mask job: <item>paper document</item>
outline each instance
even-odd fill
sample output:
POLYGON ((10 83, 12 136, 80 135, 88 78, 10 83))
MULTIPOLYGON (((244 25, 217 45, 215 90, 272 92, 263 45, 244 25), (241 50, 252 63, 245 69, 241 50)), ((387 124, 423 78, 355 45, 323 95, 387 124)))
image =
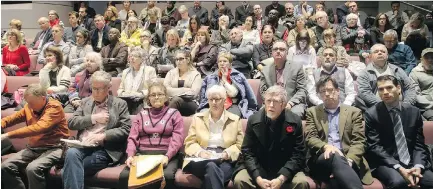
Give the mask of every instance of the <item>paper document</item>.
POLYGON ((77 140, 61 139, 60 139, 61 141, 66 143, 69 147, 79 148, 83 148, 94 147, 97 145, 90 145, 80 142, 82 141, 77 140))
POLYGON ((142 155, 134 157, 136 158, 137 173, 136 171, 136 174, 137 178, 142 176, 149 172, 162 163, 163 157, 163 155, 142 155))

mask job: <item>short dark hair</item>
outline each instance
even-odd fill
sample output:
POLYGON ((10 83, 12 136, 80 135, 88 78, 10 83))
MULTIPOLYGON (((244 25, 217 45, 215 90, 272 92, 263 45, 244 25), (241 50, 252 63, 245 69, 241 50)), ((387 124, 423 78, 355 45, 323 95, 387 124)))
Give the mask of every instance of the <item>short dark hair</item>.
MULTIPOLYGON (((268 24, 264 25, 261 29, 261 32, 262 34, 265 28, 266 27, 270 27, 274 34, 275 34, 275 29, 272 25, 268 24)), ((253 22, 254 24, 256 23, 254 22, 253 22)))
POLYGON ((391 1, 391 6, 394 4, 400 4, 400 1, 391 1))
POLYGON ((334 88, 334 89, 338 89, 338 85, 337 81, 332 77, 327 75, 325 76, 320 77, 319 81, 316 84, 316 92, 319 93, 321 87, 325 86, 325 84, 329 81, 331 81, 334 88))
POLYGON ((299 49, 300 49, 299 42, 301 40, 305 39, 307 42, 307 49, 311 47, 309 47, 311 44, 311 39, 309 34, 307 30, 302 30, 301 33, 300 31, 296 37, 295 44, 296 42, 296 48, 299 49))
POLYGON ((389 75, 383 75, 381 76, 380 76, 377 78, 377 82, 382 81, 380 82, 385 81, 392 81, 393 85, 395 86, 400 85, 397 78, 395 76, 389 75))

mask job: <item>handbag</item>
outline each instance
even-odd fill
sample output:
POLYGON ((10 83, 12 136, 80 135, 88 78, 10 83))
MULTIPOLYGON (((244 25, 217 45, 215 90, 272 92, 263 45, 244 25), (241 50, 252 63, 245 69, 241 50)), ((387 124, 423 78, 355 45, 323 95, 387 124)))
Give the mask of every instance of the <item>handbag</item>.
MULTIPOLYGON (((141 188, 141 187, 156 183, 156 182, 163 181, 164 179, 164 177, 163 166, 161 162, 159 163, 156 162, 155 167, 149 170, 148 172, 141 176, 137 176, 137 169, 143 169, 142 165, 145 165, 150 163, 148 162, 144 162, 149 159, 149 155, 140 155, 142 156, 137 156, 133 158, 137 161, 136 166, 131 166, 130 168, 130 172, 128 182, 128 188, 131 189, 141 188)), ((162 182, 161 187, 162 188, 164 188, 164 182, 162 182)))

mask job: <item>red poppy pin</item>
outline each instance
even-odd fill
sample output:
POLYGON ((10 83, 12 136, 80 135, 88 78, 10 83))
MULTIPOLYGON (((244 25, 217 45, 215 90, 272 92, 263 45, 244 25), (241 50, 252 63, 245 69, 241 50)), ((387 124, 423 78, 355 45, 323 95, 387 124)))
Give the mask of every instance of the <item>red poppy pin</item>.
POLYGON ((294 130, 293 126, 288 125, 286 128, 286 132, 289 133, 293 133, 294 131, 294 130))

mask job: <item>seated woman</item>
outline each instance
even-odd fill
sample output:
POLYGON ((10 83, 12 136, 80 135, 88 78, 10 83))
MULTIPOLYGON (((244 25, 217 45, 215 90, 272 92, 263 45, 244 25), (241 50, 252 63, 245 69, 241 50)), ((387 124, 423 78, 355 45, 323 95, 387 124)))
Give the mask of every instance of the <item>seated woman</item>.
POLYGON ((147 13, 148 18, 143 25, 143 30, 149 30, 153 35, 157 30, 161 29, 161 25, 158 19, 158 13, 156 9, 149 9, 147 13))
POLYGON ((141 46, 140 39, 140 33, 143 31, 138 27, 139 25, 139 20, 135 17, 131 17, 128 19, 128 23, 127 26, 121 33, 120 42, 121 42, 125 43, 128 47, 141 46))
POLYGON ((141 47, 143 50, 147 58, 144 62, 147 64, 145 65, 151 66, 156 69, 157 68, 156 64, 157 64, 156 60, 159 53, 160 48, 157 47, 152 45, 152 36, 150 32, 151 31, 145 30, 140 34, 141 47))
MULTIPOLYGON (((26 45, 25 35, 23 31, 21 30, 22 26, 22 22, 21 21, 16 19, 12 19, 9 24, 10 28, 10 30, 15 29, 17 29, 21 35, 22 36, 22 40, 21 44, 26 45)), ((4 35, 3 33, 1 45, 2 48, 7 45, 9 41, 8 38, 8 32, 9 34, 8 30, 4 35)))
POLYGON ((227 52, 221 52, 218 56, 218 71, 206 77, 203 82, 201 87, 200 94, 200 103, 197 112, 204 111, 205 108, 209 108, 209 103, 208 99, 206 95, 206 91, 211 87, 215 85, 219 85, 224 87, 227 92, 227 98, 225 99, 224 108, 228 111, 244 119, 246 119, 254 113, 257 109, 257 102, 256 97, 252 89, 244 75, 240 72, 232 68, 232 63, 233 59, 231 54, 227 52))
POLYGON ((73 77, 79 72, 80 72, 86 68, 87 64, 84 59, 87 53, 92 52, 93 52, 93 48, 92 47, 88 42, 89 38, 88 31, 83 29, 76 32, 76 45, 72 46, 71 49, 69 56, 69 65, 71 68, 71 76, 73 77))
POLYGON ((199 18, 195 16, 194 16, 190 18, 188 28, 185 32, 181 40, 180 45, 181 46, 189 46, 193 44, 195 37, 201 26, 201 23, 199 18))
POLYGON ((306 23, 306 18, 303 16, 299 16, 295 19, 296 27, 290 31, 288 35, 287 42, 289 46, 290 47, 295 46, 296 42, 296 38, 301 31, 307 31, 308 34, 310 39, 310 44, 307 44, 313 46, 313 48, 319 47, 318 46, 318 45, 315 33, 310 29, 307 29, 305 25, 306 23))
POLYGON ((386 31, 393 28, 389 20, 387 15, 384 13, 379 13, 376 17, 372 27, 370 30, 371 38, 371 44, 374 44, 379 43, 384 44, 383 35, 385 32, 386 31))
POLYGON ((90 79, 93 73, 97 71, 102 71, 103 67, 102 62, 102 58, 100 53, 92 52, 88 52, 84 58, 84 70, 76 74, 72 86, 69 90, 69 94, 68 98, 70 103, 64 108, 65 113, 73 113, 78 107, 81 103, 81 99, 91 96, 92 90, 90 84, 90 79))
POLYGON ((177 31, 174 29, 170 29, 166 34, 167 43, 160 49, 156 66, 157 74, 162 78, 164 78, 168 71, 169 71, 174 68, 175 64, 175 59, 174 61, 175 52, 180 49, 179 48, 180 38, 177 31))
POLYGON ((52 46, 48 46, 43 53, 45 57, 43 58, 46 62, 45 66, 40 70, 39 74, 39 78, 41 86, 47 88, 47 94, 58 93, 65 93, 67 92, 71 82, 71 73, 68 67, 64 65, 63 58, 63 54, 59 48, 52 46))
MULTIPOLYGON (((164 176, 166 184, 165 189, 176 189, 174 181, 180 158, 178 152, 183 145, 184 137, 184 123, 181 114, 175 109, 168 107, 168 97, 167 90, 162 83, 154 83, 150 84, 149 89, 148 101, 151 107, 143 110, 131 119, 132 124, 128 139, 126 152, 128 157, 125 164, 129 167, 135 164, 134 160, 134 156, 141 155, 164 155, 164 158, 162 162, 164 166, 164 176)), ((151 185, 145 188, 160 188, 161 181, 151 185)))
POLYGON ((181 5, 180 7, 179 5, 178 11, 180 14, 181 18, 180 21, 179 19, 175 28, 179 33, 178 35, 181 37, 183 37, 184 34, 189 26, 189 21, 190 19, 187 7, 185 5, 181 5))
MULTIPOLYGON (((135 115, 142 109, 143 105, 143 99, 146 99, 148 92, 148 85, 151 80, 156 78, 156 73, 154 68, 143 64, 144 54, 142 49, 138 47, 134 47, 129 54, 129 59, 128 57, 130 67, 123 71, 120 85, 117 91, 117 95, 121 98, 127 101, 129 110, 131 115, 135 115)), ((145 101, 144 104, 148 104, 145 101)))
POLYGON ((368 43, 370 38, 370 34, 363 28, 358 26, 357 23, 358 19, 358 15, 351 13, 347 15, 346 20, 347 25, 342 27, 340 31, 343 45, 350 56, 352 54, 357 56, 360 50, 365 50, 369 49, 369 47, 368 43))
POLYGON ((409 22, 404 25, 402 31, 401 38, 401 42, 405 42, 407 37, 408 37, 411 32, 418 31, 422 35, 427 38, 427 41, 430 41, 429 30, 427 25, 425 24, 424 23, 425 20, 424 15, 421 14, 417 12, 418 13, 415 13, 410 17, 409 22))
POLYGON ((261 71, 263 67, 268 61, 265 61, 266 60, 272 58, 272 47, 274 40, 275 28, 270 25, 266 25, 262 27, 262 32, 261 30, 262 36, 262 42, 263 43, 254 45, 253 50, 253 56, 252 60, 254 68, 260 71, 261 71), (266 62, 262 62, 262 61, 264 61, 266 62))
POLYGON ((217 66, 216 63, 217 56, 218 52, 218 47, 214 45, 210 44, 210 36, 207 30, 201 29, 200 29, 195 37, 195 44, 193 44, 193 47, 191 51, 191 57, 193 57, 194 67, 198 68, 197 69, 200 73, 203 78, 211 74, 215 71, 217 66))
MULTIPOLYGON (((335 43, 336 38, 336 34, 333 29, 327 29, 323 31, 323 35, 325 44, 325 47, 322 47, 318 49, 317 55, 318 57, 322 57, 323 51, 326 47, 333 47, 337 53, 337 56, 336 65, 340 67, 345 67, 347 68, 349 66, 350 58, 346 51, 346 50, 343 46, 337 45, 335 43)), ((317 66, 320 67, 320 62, 318 62, 317 66)))
POLYGON ((243 25, 243 41, 250 42, 254 45, 256 44, 260 44, 260 35, 259 31, 253 28, 253 24, 255 21, 253 16, 247 16, 243 25))
POLYGON ((311 40, 310 36, 306 30, 302 30, 304 31, 299 32, 297 36, 295 41, 295 45, 289 48, 288 51, 287 59, 292 61, 294 63, 303 65, 304 71, 306 71, 311 68, 313 69, 317 68, 316 57, 316 53, 314 47, 309 44, 311 44, 311 40))
POLYGON ((6 75, 13 76, 21 76, 25 75, 29 73, 30 61, 28 50, 24 44, 22 44, 22 37, 20 33, 17 29, 11 29, 7 34, 8 44, 2 50, 2 64, 5 70, 8 74, 6 75))
POLYGON ((108 6, 105 12, 104 17, 106 24, 107 25, 111 28, 115 28, 121 31, 121 21, 122 20, 118 19, 118 11, 116 7, 112 6, 108 6))
POLYGON ((190 162, 184 161, 183 171, 191 173, 204 181, 201 188, 225 189, 233 173, 235 163, 240 155, 240 151, 244 136, 240 117, 225 110, 224 106, 227 95, 224 87, 215 85, 208 89, 206 96, 209 100, 209 110, 195 114, 187 136, 185 140, 185 152, 187 156, 196 157, 207 159, 215 157, 219 157, 223 162, 219 163, 212 161, 205 164, 201 163, 190 162))
POLYGON ((211 33, 211 44, 218 46, 222 44, 224 44, 230 41, 230 37, 229 32, 230 34, 229 23, 229 17, 226 15, 222 15, 224 16, 219 17, 218 24, 219 25, 218 30, 212 30, 211 33))
POLYGON ((182 50, 178 50, 175 57, 176 63, 176 68, 174 68, 168 72, 164 80, 164 85, 167 89, 167 93, 170 100, 169 107, 179 110, 182 116, 190 116, 194 114, 197 109, 197 102, 196 100, 200 91, 202 80, 198 71, 194 68, 189 51, 182 50))

